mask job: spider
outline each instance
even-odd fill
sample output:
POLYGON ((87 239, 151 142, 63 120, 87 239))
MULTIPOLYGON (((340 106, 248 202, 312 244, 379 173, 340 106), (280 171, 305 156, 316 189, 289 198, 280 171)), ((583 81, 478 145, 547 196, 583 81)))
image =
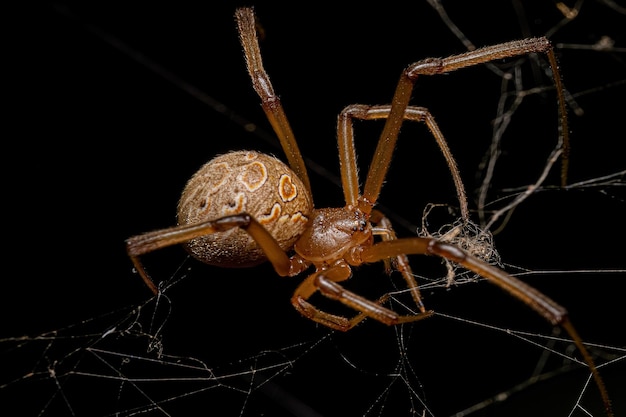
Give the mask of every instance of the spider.
POLYGON ((367 317, 391 326, 420 320, 435 314, 425 307, 416 281, 408 261, 408 255, 434 255, 472 271, 520 300, 552 324, 562 326, 571 337, 591 371, 609 416, 613 415, 606 389, 592 358, 569 319, 567 310, 537 290, 496 267, 471 255, 455 245, 430 237, 398 238, 388 218, 375 207, 404 121, 424 122, 436 141, 451 172, 464 221, 469 221, 465 191, 455 162, 442 133, 427 109, 408 105, 413 86, 419 76, 440 74, 500 59, 534 53, 544 53, 549 60, 558 97, 560 115, 561 155, 565 161, 567 146, 567 121, 561 81, 551 43, 545 38, 530 38, 499 44, 444 58, 430 58, 411 64, 403 70, 390 105, 349 105, 339 114, 337 131, 341 177, 346 206, 334 208, 315 208, 306 167, 281 103, 263 66, 256 29, 255 15, 252 8, 239 8, 235 14, 239 35, 252 84, 262 103, 262 107, 286 154, 289 166, 274 157, 251 151, 234 151, 218 156, 200 168, 187 183, 178 204, 177 226, 133 236, 126 240, 128 254, 137 272, 155 296, 160 292, 140 262, 140 256, 167 246, 182 244, 193 257, 208 264, 226 267, 246 267, 269 261, 279 276, 296 276, 312 268, 312 272, 297 287, 291 299, 293 306, 305 317, 335 330, 348 331, 367 317), (402 315, 384 306, 388 295, 372 301, 344 288, 341 283, 352 276, 352 267, 379 261, 394 264, 406 282, 417 309, 415 314, 402 315), (354 120, 386 119, 384 125, 362 190, 360 190, 352 125, 354 120), (309 301, 316 292, 356 310, 352 318, 320 310, 309 301))

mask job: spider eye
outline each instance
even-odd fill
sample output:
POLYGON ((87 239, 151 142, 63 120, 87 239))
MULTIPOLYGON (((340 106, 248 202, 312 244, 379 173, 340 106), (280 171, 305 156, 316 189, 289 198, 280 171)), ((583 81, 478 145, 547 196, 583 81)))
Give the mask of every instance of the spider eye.
POLYGON ((367 226, 367 222, 364 220, 357 220, 354 224, 353 228, 352 229, 354 232, 359 231, 363 232, 366 228, 367 226))

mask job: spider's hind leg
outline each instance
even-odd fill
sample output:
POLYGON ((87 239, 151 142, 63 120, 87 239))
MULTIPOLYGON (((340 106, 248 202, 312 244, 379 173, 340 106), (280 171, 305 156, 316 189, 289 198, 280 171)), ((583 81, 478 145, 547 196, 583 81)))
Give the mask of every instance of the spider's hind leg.
POLYGON ((254 239, 276 271, 281 276, 293 276, 308 268, 309 264, 305 261, 297 257, 289 258, 272 235, 255 219, 247 213, 240 213, 198 223, 186 224, 158 230, 131 237, 125 241, 127 253, 134 265, 136 270, 149 288, 155 295, 159 292, 158 288, 151 279, 140 261, 140 256, 162 248, 188 242, 193 239, 215 233, 222 232, 235 228, 240 228, 244 230, 254 239))

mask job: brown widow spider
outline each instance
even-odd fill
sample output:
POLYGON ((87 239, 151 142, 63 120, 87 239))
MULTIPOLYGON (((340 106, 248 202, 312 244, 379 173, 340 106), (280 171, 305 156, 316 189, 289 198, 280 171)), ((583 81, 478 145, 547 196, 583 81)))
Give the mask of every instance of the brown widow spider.
POLYGON ((500 59, 534 53, 545 53, 551 66, 561 114, 561 151, 565 157, 567 146, 567 122, 561 82, 554 53, 547 38, 531 38, 490 46, 445 58, 430 58, 409 65, 402 73, 390 105, 349 105, 338 116, 338 145, 345 206, 337 208, 314 208, 305 164, 281 104, 263 67, 252 8, 241 8, 236 11, 236 20, 249 74, 267 117, 280 141, 289 163, 289 167, 274 157, 250 151, 231 152, 217 157, 207 163, 188 181, 178 205, 178 226, 130 237, 127 241, 127 252, 139 274, 154 294, 160 293, 140 262, 139 256, 172 245, 183 244, 192 256, 208 264, 229 267, 253 266, 269 259, 279 276, 296 276, 313 266, 314 270, 296 289, 290 302, 303 316, 333 329, 347 331, 368 317, 389 325, 411 322, 431 316, 433 312, 426 309, 406 255, 435 255, 471 270, 523 302, 553 325, 559 325, 567 331, 592 373, 609 416, 613 415, 606 389, 592 358, 569 319, 566 309, 532 287, 455 246, 435 238, 423 237, 397 238, 390 222, 375 206, 388 170, 402 123, 406 120, 425 123, 436 141, 447 163, 455 185, 463 219, 469 221, 465 193, 455 161, 441 132, 427 109, 408 105, 413 86, 419 76, 440 74, 500 59), (404 279, 418 310, 415 314, 401 315, 384 306, 388 296, 372 301, 343 288, 340 283, 352 277, 352 267, 367 263, 392 260, 404 279), (352 124, 354 119, 367 120, 386 119, 362 191, 360 191, 352 124), (307 301, 317 292, 354 309, 357 314, 350 318, 322 311, 307 301))

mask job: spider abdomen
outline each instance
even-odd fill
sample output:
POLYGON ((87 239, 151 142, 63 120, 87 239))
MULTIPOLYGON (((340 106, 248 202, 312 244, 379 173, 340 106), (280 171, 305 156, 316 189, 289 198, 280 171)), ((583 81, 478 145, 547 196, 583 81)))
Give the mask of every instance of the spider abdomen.
MULTIPOLYGON (((191 224, 243 213, 249 214, 268 230, 277 241, 283 250, 289 250, 304 231, 313 208, 312 200, 307 189, 293 171, 281 161, 271 156, 251 151, 234 151, 214 158, 199 169, 191 178, 185 187, 178 205, 178 224, 191 224)), ((247 267, 263 262, 266 258, 262 250, 243 229, 235 228, 227 231, 208 235, 194 239, 186 243, 186 249, 196 258, 208 264, 230 267, 247 267)))

